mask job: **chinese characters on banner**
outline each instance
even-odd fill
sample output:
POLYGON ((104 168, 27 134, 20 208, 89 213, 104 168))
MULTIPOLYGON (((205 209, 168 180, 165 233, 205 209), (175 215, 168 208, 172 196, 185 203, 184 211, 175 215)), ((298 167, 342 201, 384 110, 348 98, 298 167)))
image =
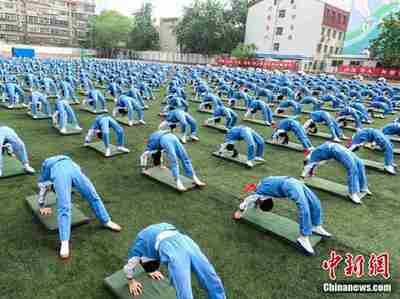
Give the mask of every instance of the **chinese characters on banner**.
POLYGON ((267 60, 249 59, 244 59, 222 58, 220 57, 216 59, 217 64, 220 65, 231 66, 236 67, 240 66, 241 67, 248 67, 261 68, 271 70, 285 70, 298 71, 298 63, 295 61, 271 61, 267 60))
POLYGON ((352 66, 340 66, 338 70, 339 73, 356 74, 367 75, 381 77, 396 78, 400 78, 400 69, 377 68, 370 67, 352 66))
POLYGON ((390 275, 389 254, 385 252, 385 253, 378 254, 372 253, 368 258, 363 255, 358 255, 354 256, 348 252, 345 256, 338 255, 335 250, 331 251, 329 259, 323 261, 321 267, 326 271, 327 271, 331 280, 336 280, 336 271, 338 266, 343 262, 345 263, 344 272, 345 277, 353 278, 351 277, 361 278, 365 276, 374 277, 380 276, 385 279, 389 279, 390 275), (369 267, 367 272, 366 267, 369 267))

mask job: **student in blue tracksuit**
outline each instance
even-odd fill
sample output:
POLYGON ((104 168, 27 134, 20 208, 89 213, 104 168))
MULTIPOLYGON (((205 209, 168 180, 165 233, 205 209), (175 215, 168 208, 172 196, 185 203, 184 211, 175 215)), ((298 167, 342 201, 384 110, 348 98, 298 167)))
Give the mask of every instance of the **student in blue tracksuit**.
POLYGON ((8 107, 11 108, 12 108, 19 103, 17 102, 22 103, 24 102, 23 96, 24 98, 24 93, 22 89, 15 83, 10 83, 10 82, 5 84, 5 92, 8 103, 8 107))
POLYGON ((110 116, 101 115, 96 117, 95 121, 90 128, 85 138, 85 146, 89 145, 94 137, 96 136, 102 139, 107 152, 105 154, 107 158, 111 155, 110 140, 110 129, 114 130, 116 134, 117 142, 117 150, 121 152, 129 153, 130 151, 125 146, 125 136, 123 128, 110 116))
POLYGON ((395 175, 396 173, 393 154, 393 146, 391 142, 387 136, 381 131, 377 129, 371 128, 364 128, 357 132, 353 137, 349 145, 350 151, 355 151, 359 149, 363 145, 367 143, 372 145, 373 147, 377 147, 384 152, 384 157, 385 157, 384 161, 385 169, 389 174, 395 175))
POLYGON ((59 230, 59 237, 61 242, 60 257, 64 259, 69 258, 70 254, 69 244, 71 229, 71 211, 72 203, 71 196, 72 188, 74 188, 80 193, 83 198, 87 200, 92 210, 103 225, 111 230, 119 232, 122 228, 117 224, 112 222, 110 217, 94 187, 90 180, 85 176, 78 165, 72 161, 72 159, 66 156, 54 156, 45 160, 42 165, 40 177, 38 183, 39 190, 38 202, 40 210, 40 214, 44 216, 48 216, 52 214, 52 209, 46 206, 46 193, 53 187, 57 198, 57 214, 59 230))
POLYGON ((400 122, 396 121, 393 122, 388 124, 383 127, 382 130, 383 133, 388 136, 400 136, 400 122))
POLYGON ((134 118, 134 114, 136 113, 138 117, 138 122, 141 124, 146 124, 144 120, 144 107, 140 105, 140 104, 136 99, 123 95, 118 98, 115 108, 113 110, 113 116, 115 117, 119 115, 117 114, 125 115, 127 112, 129 122, 129 126, 133 125, 135 120, 134 118))
POLYGON ((165 153, 168 159, 171 173, 176 182, 177 190, 184 191, 186 190, 180 178, 179 163, 181 160, 184 170, 186 176, 193 179, 194 184, 200 187, 207 185, 199 179, 194 171, 192 163, 184 147, 176 136, 168 131, 164 131, 160 130, 150 135, 145 150, 140 159, 142 170, 145 174, 148 163, 149 156, 153 158, 153 162, 155 166, 159 166, 163 168, 162 161, 162 154, 165 153))
POLYGON ((354 203, 361 204, 360 195, 365 194, 369 195, 373 194, 369 191, 367 178, 363 161, 347 148, 339 144, 327 142, 321 145, 308 154, 305 161, 302 177, 307 177, 312 176, 314 171, 319 165, 325 161, 333 159, 335 160, 344 166, 347 172, 347 181, 349 196, 354 203))
POLYGON ((66 133, 67 131, 67 124, 70 124, 74 126, 77 130, 81 130, 81 129, 79 125, 74 111, 71 107, 68 101, 57 97, 55 109, 53 116, 53 123, 59 128, 61 133, 66 133))
POLYGON ((233 153, 233 156, 237 156, 238 152, 235 148, 235 143, 238 141, 245 141, 247 148, 247 162, 246 164, 250 167, 254 167, 254 161, 264 161, 265 142, 261 136, 256 131, 249 127, 243 126, 236 126, 229 130, 225 137, 224 143, 220 147, 219 151, 222 152, 228 151, 233 153))
POLYGON ((179 232, 175 226, 165 223, 151 225, 140 231, 136 238, 133 242, 128 255, 128 262, 124 267, 124 271, 128 280, 129 291, 134 297, 146 292, 140 282, 134 279, 134 272, 137 267, 141 265, 151 278, 157 280, 161 280, 165 278, 159 270, 160 264, 166 265, 171 282, 176 291, 176 299, 193 299, 191 279, 191 273, 194 272, 200 284, 207 291, 207 298, 212 299, 226 299, 224 288, 221 280, 212 265, 196 243, 189 237, 179 232))
POLYGON ((8 127, 4 126, 0 126, 0 178, 3 174, 3 155, 6 154, 15 155, 18 160, 22 163, 25 171, 31 174, 35 173, 35 170, 30 166, 27 152, 26 147, 23 141, 22 141, 14 130, 8 127))
POLYGON ((108 87, 107 90, 107 91, 113 98, 115 103, 116 101, 117 103, 118 98, 122 95, 123 91, 121 87, 115 82, 111 82, 108 87))
POLYGON ((269 106, 264 102, 260 100, 251 100, 250 105, 249 103, 248 109, 245 115, 245 118, 250 118, 255 119, 256 115, 257 112, 260 111, 262 115, 263 120, 267 126, 271 126, 273 122, 273 113, 269 106))
POLYGON ((355 124, 355 128, 358 130, 362 129, 363 125, 362 123, 363 115, 361 112, 349 106, 347 106, 341 110, 336 114, 337 118, 337 121, 344 126, 346 125, 347 119, 349 117, 351 117, 355 124))
POLYGON ((280 103, 278 106, 278 107, 275 112, 277 114, 282 114, 287 110, 292 107, 294 115, 298 115, 301 114, 302 110, 302 108, 301 104, 293 100, 289 99, 281 102, 280 103))
POLYGON ((182 135, 181 139, 182 143, 186 143, 188 138, 195 141, 199 141, 199 138, 197 136, 197 124, 195 119, 188 113, 180 109, 176 109, 168 112, 166 116, 162 116, 165 120, 160 124, 159 129, 164 130, 169 128, 173 129, 179 124, 181 128, 182 135))
POLYGON ((298 121, 294 119, 289 118, 281 121, 275 126, 272 136, 272 141, 279 144, 287 144, 289 141, 289 136, 288 134, 291 130, 296 137, 300 142, 305 149, 310 150, 313 148, 312 144, 305 131, 303 127, 298 121))
POLYGON ((238 114, 230 108, 224 106, 220 106, 213 110, 213 116, 205 121, 205 124, 208 125, 214 123, 218 123, 221 121, 221 117, 225 119, 225 126, 228 130, 229 129, 233 128, 237 123, 238 118, 238 114))
POLYGON ((315 193, 308 188, 304 183, 294 178, 286 176, 273 176, 266 177, 259 182, 257 186, 253 187, 247 191, 256 191, 248 197, 240 204, 240 210, 234 214, 234 219, 238 220, 242 218, 243 213, 252 208, 258 208, 265 212, 272 210, 273 206, 273 200, 277 200, 285 198, 295 202, 298 212, 298 220, 300 228, 300 235, 296 242, 309 254, 314 255, 314 250, 309 239, 312 234, 316 234, 325 238, 330 238, 331 234, 326 231, 322 226, 323 220, 323 214, 321 205, 319 200, 315 193))
POLYGON ((31 93, 31 104, 30 102, 32 116, 33 118, 37 118, 38 112, 38 108, 40 108, 39 110, 44 114, 48 115, 50 118, 52 115, 51 107, 50 103, 45 95, 39 92, 35 91, 31 93))
POLYGON ((340 142, 342 137, 343 139, 344 137, 343 132, 340 127, 338 122, 336 120, 329 112, 323 111, 315 111, 310 113, 310 119, 306 121, 304 125, 304 129, 308 132, 316 134, 318 130, 317 125, 317 124, 321 123, 327 126, 334 142, 340 142))
POLYGON ((316 111, 321 110, 323 103, 324 102, 320 101, 316 98, 312 96, 306 96, 300 101, 300 105, 304 106, 305 105, 312 105, 312 111, 316 111))
POLYGON ((93 108, 94 112, 101 111, 107 112, 107 106, 106 101, 103 95, 99 90, 93 89, 91 90, 90 90, 87 96, 87 98, 84 102, 84 104, 86 104, 93 108))

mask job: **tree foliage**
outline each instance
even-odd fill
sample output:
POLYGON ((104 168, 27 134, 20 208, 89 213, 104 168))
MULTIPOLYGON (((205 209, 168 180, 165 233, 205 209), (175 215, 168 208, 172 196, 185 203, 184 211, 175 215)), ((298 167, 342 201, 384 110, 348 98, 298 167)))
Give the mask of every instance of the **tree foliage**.
POLYGON ((149 2, 145 2, 142 6, 140 10, 135 14, 134 21, 134 27, 130 35, 130 48, 138 51, 151 50, 159 50, 159 34, 157 30, 153 24, 153 5, 149 2))
POLYGON ((127 46, 127 42, 129 33, 132 29, 132 19, 117 12, 118 11, 107 10, 109 11, 104 11, 99 15, 92 18, 90 22, 90 35, 92 39, 93 46, 97 48, 116 48, 118 47, 123 48, 127 46))
POLYGON ((246 44, 240 43, 236 48, 232 50, 231 55, 232 56, 239 59, 246 59, 255 58, 256 56, 256 52, 257 48, 255 44, 246 44))
POLYGON ((380 26, 380 33, 377 39, 373 41, 371 46, 371 50, 373 57, 379 61, 384 67, 393 67, 400 68, 400 11, 385 18, 380 26))
POLYGON ((229 5, 225 5, 221 0, 194 0, 189 6, 184 7, 184 12, 183 17, 178 24, 175 30, 178 42, 184 52, 188 52, 204 54, 230 53, 234 47, 244 40, 246 18, 247 18, 247 0, 230 0, 229 5))

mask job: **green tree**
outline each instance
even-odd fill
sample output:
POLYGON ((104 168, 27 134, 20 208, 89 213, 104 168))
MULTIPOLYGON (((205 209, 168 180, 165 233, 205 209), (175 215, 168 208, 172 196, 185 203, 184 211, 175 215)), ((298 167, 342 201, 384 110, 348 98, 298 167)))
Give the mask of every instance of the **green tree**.
POLYGON ((380 26, 380 33, 378 37, 372 43, 371 48, 371 52, 372 56, 376 59, 385 67, 400 67, 400 11, 385 18, 380 26))
POLYGON ((232 56, 236 58, 242 59, 246 59, 255 58, 256 56, 256 52, 257 48, 255 44, 246 44, 240 43, 236 48, 232 50, 231 55, 232 56))
POLYGON ((134 27, 130 35, 130 48, 134 50, 140 51, 149 50, 159 50, 159 34, 157 30, 153 24, 153 17, 152 19, 153 11, 153 5, 149 2, 145 2, 142 6, 140 10, 135 14, 134 19, 134 27))
POLYGON ((183 16, 175 30, 178 42, 184 52, 190 52, 210 55, 221 53, 230 53, 233 48, 244 39, 246 17, 247 13, 247 1, 243 0, 231 0, 227 7, 222 0, 205 0, 207 1, 194 0, 190 5, 185 7, 183 16))
POLYGON ((89 25, 90 27, 89 34, 91 41, 91 46, 100 50, 102 56, 108 57, 112 57, 115 48, 123 48, 127 47, 127 44, 129 33, 132 29, 132 19, 119 13, 116 11, 109 10, 107 11, 103 11, 100 15, 93 17, 90 21, 89 25))

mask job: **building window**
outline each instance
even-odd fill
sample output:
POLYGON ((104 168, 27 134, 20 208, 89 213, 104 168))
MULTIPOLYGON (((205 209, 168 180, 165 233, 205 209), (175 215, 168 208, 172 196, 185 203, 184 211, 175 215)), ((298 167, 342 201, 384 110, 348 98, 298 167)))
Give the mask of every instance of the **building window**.
POLYGON ((291 35, 289 35, 288 38, 288 40, 293 40, 293 36, 291 35))
POLYGON ((333 32, 332 38, 335 39, 336 39, 337 33, 336 29, 335 31, 334 29, 333 32))
POLYGON ((290 0, 290 4, 295 4, 295 0, 290 0))
POLYGON ((333 11, 332 14, 331 18, 332 22, 336 22, 336 12, 333 11))
POLYGON ((327 31, 327 36, 330 37, 331 35, 331 31, 330 27, 327 31))
POLYGON ((328 47, 326 44, 324 47, 324 53, 326 54, 328 51, 328 47))
POLYGON ((279 10, 278 15, 279 18, 285 18, 286 14, 286 10, 282 9, 283 10, 279 10))
POLYGON ((291 31, 292 30, 294 30, 294 28, 295 28, 293 24, 290 26, 291 31))
POLYGON ((322 27, 321 35, 323 36, 325 33, 325 29, 326 28, 322 27))
POLYGON ((267 21, 270 21, 271 19, 271 15, 268 15, 267 17, 267 21))
POLYGON ((266 31, 269 31, 270 29, 270 27, 268 26, 266 26, 266 31))
POLYGON ((276 30, 276 35, 280 35, 278 36, 283 35, 283 27, 277 27, 276 30))
POLYGON ((280 49, 280 44, 278 43, 274 43, 273 48, 274 51, 279 51, 280 49))
POLYGON ((322 44, 318 44, 317 49, 317 53, 321 53, 322 48, 322 44))
POLYGON ((296 19, 296 15, 294 15, 296 14, 292 15, 292 19, 296 19))
POLYGON ((338 40, 341 40, 343 35, 343 32, 339 32, 338 40))
POLYGON ((333 54, 334 50, 334 48, 335 47, 331 46, 329 52, 329 54, 333 54))
POLYGON ((337 47, 335 51, 335 54, 338 55, 340 50, 341 49, 337 47))
POLYGON ((274 0, 274 5, 276 6, 278 1, 279 0, 274 0))

